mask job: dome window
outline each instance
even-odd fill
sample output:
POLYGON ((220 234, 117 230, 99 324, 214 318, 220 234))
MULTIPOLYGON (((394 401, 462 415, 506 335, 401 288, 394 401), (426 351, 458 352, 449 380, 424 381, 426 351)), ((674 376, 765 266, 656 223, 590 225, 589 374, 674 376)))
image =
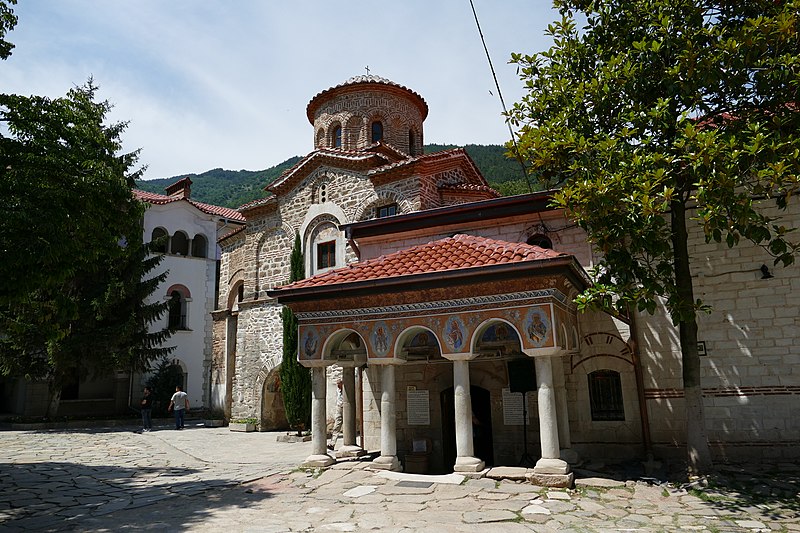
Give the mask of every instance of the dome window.
POLYGON ((371 135, 372 143, 376 143, 383 140, 383 124, 379 121, 374 121, 371 126, 371 135))

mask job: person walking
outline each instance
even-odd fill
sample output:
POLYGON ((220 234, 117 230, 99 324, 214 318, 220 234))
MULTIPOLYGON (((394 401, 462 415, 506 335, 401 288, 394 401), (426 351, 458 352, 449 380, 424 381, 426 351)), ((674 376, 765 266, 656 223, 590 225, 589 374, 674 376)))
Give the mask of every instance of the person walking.
POLYGON ((152 399, 150 387, 145 387, 143 393, 140 405, 141 409, 142 423, 143 427, 142 432, 150 432, 152 429, 152 399))
POLYGON ((182 391, 182 388, 179 384, 176 388, 176 392, 172 395, 170 403, 168 407, 168 411, 173 410, 175 418, 176 430, 180 430, 184 429, 184 423, 185 415, 189 409, 188 394, 182 391))

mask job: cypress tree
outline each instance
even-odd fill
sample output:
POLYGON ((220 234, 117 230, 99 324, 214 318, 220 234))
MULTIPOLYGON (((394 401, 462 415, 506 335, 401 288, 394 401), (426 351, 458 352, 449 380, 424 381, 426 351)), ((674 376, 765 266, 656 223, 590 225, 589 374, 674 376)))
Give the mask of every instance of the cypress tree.
MULTIPOLYGON (((296 317, 289 307, 285 306, 282 311, 283 329, 283 358, 279 373, 281 384, 281 389, 286 415, 290 428, 297 430, 299 436, 303 429, 310 427, 311 415, 311 377, 309 369, 300 365, 297 358, 298 342, 298 326, 296 317)), ((303 279, 304 275, 303 255, 301 249, 300 235, 296 233, 294 245, 290 257, 290 283, 303 279)))

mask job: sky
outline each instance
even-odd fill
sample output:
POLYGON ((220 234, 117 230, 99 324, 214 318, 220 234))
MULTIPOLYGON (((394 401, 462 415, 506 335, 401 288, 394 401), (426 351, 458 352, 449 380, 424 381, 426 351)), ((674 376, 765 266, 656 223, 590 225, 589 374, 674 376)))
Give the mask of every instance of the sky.
MULTIPOLYGON (((19 24, 6 38, 16 46, 10 58, 0 64, 0 92, 58 97, 92 77, 100 88, 99 97, 115 105, 109 120, 130 122, 122 138, 125 152, 141 148, 140 163, 147 166, 145 180, 201 172, 215 168, 261 170, 313 150, 313 130, 305 114, 307 103, 318 93, 367 71, 412 89, 426 100, 430 111, 424 126, 425 144, 504 144, 510 136, 469 0, 346 0, 339 2, 312 0, 22 0, 14 8, 19 24)), ((509 59, 512 52, 531 53, 548 50, 552 42, 544 30, 558 15, 548 0, 473 0, 507 108, 522 98, 525 89, 509 59)))

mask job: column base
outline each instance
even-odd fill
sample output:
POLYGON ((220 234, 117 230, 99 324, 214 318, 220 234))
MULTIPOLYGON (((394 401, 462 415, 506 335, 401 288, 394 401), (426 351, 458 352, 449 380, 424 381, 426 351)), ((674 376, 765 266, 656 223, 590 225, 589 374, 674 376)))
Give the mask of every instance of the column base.
POLYGON ((565 475, 557 474, 537 474, 534 469, 533 473, 526 475, 526 479, 532 484, 543 487, 568 488, 572 488, 574 483, 574 473, 571 472, 565 475))
POLYGON ((329 466, 335 462, 333 458, 328 455, 310 455, 300 466, 308 468, 321 467, 325 467, 329 466))
POLYGON ((544 474, 565 475, 570 473, 570 467, 566 462, 560 459, 552 459, 540 458, 533 469, 535 474, 544 474))
POLYGON ((346 458, 359 457, 365 455, 367 452, 362 448, 358 446, 354 445, 345 445, 340 448, 336 453, 336 458, 346 458))
POLYGON ((457 457, 456 462, 454 466, 454 472, 476 472, 480 471, 484 469, 485 465, 484 461, 483 461, 475 457, 464 456, 466 457, 457 457))
POLYGON ((402 471, 400 463, 396 456, 379 456, 371 462, 371 467, 375 469, 383 470, 398 471, 402 471))

